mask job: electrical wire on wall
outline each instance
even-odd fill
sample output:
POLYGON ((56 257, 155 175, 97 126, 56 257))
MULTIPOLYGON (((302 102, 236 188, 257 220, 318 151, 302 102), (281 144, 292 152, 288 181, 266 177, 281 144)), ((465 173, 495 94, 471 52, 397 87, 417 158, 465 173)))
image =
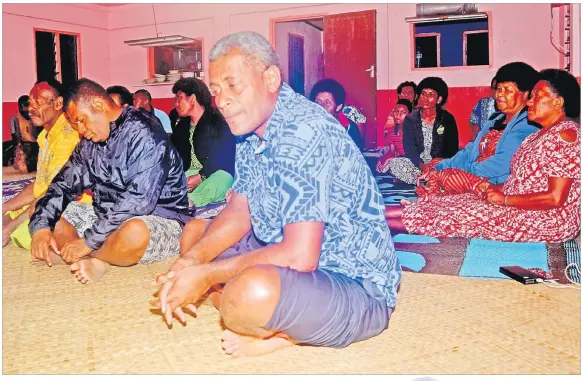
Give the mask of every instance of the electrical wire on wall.
POLYGON ((565 65, 564 70, 571 72, 570 43, 571 32, 570 15, 571 5, 565 5, 565 13, 564 17, 565 21, 565 27, 562 31, 564 39, 564 46, 557 42, 553 34, 554 26, 554 18, 553 9, 557 7, 551 6, 551 22, 550 35, 551 43, 560 53, 564 55, 565 59, 565 65))

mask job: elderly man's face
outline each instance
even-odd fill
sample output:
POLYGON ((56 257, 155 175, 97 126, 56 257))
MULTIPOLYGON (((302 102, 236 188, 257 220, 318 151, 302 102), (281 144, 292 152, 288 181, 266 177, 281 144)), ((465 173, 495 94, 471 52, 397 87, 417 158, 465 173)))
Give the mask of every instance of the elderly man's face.
POLYGON ((226 55, 211 63, 209 68, 210 78, 210 89, 215 98, 216 104, 229 125, 232 133, 237 136, 253 133, 262 134, 266 124, 275 106, 276 97, 274 96, 279 88, 279 83, 275 85, 274 75, 279 75, 279 69, 273 67, 269 68, 261 67, 261 64, 248 59, 239 51, 235 49, 226 55))
POLYGON ((62 113, 62 97, 56 95, 54 90, 46 82, 42 82, 35 85, 31 90, 29 96, 30 101, 28 110, 32 124, 38 127, 42 127, 56 120, 62 113))

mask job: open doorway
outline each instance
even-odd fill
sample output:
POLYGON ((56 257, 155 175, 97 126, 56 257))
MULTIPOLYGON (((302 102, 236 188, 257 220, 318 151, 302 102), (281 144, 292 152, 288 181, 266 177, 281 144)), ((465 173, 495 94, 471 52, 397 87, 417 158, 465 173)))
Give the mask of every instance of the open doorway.
POLYGON ((288 83, 296 92, 308 97, 311 90, 314 84, 324 77, 323 51, 323 18, 309 19, 275 22, 275 36, 274 44, 281 61, 283 80, 288 83))
POLYGON ((326 15, 301 15, 271 19, 271 41, 280 58, 283 80, 289 84, 296 92, 308 97, 314 84, 324 78, 334 78, 344 87, 347 96, 345 106, 353 106, 360 110, 366 118, 366 122, 359 124, 365 148, 376 148, 376 10, 326 15))

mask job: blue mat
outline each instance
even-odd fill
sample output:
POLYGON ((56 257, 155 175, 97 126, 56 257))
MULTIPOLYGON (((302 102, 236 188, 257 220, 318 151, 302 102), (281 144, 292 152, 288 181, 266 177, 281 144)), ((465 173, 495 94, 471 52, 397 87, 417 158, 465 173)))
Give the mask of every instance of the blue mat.
POLYGON ((422 243, 420 244, 427 243, 438 243, 441 241, 437 238, 427 236, 411 234, 397 234, 397 235, 393 237, 393 242, 396 243, 422 243))
POLYGON ((539 268, 545 271, 549 272, 548 255, 547 249, 545 243, 513 243, 492 241, 480 239, 472 239, 467 249, 465 259, 459 273, 460 276, 487 278, 500 278, 507 279, 507 277, 499 272, 499 267, 504 266, 520 266, 524 268, 539 268))

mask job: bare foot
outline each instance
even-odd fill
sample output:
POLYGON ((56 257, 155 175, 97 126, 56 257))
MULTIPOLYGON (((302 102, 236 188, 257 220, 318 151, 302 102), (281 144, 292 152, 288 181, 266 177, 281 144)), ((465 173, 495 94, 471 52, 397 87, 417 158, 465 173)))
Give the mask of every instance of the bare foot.
POLYGON ((74 263, 70 266, 71 271, 81 283, 86 284, 97 283, 95 282, 99 281, 108 270, 110 266, 110 264, 96 258, 92 257, 88 257, 79 260, 78 262, 74 263))
POLYGON ((222 346, 225 353, 234 357, 260 356, 287 347, 295 345, 290 341, 280 337, 273 337, 265 339, 261 339, 237 334, 227 329, 221 334, 222 346))
MULTIPOLYGON (((62 257, 55 253, 51 250, 50 253, 50 257, 52 265, 67 265, 67 264, 62 258, 62 257)), ((46 265, 47 263, 46 261, 35 258, 31 258, 31 264, 36 265, 46 265)))

